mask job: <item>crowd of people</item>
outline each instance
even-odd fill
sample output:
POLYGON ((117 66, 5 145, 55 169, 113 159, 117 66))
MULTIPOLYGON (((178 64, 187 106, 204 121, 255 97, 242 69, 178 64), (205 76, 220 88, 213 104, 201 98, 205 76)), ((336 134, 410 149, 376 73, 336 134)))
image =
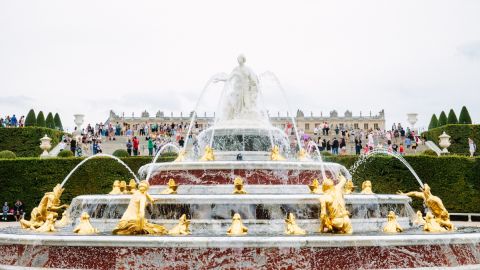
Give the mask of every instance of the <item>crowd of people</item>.
POLYGON ((2 208, 2 221, 6 221, 10 220, 8 216, 12 216, 15 220, 16 221, 20 221, 24 216, 25 212, 25 208, 23 202, 17 199, 12 208, 9 206, 8 202, 4 202, 4 204, 2 208))
POLYGON ((13 116, 7 115, 4 117, 0 117, 0 127, 11 128, 20 127, 24 127, 25 122, 25 118, 23 115, 18 119, 15 114, 11 115, 13 116))

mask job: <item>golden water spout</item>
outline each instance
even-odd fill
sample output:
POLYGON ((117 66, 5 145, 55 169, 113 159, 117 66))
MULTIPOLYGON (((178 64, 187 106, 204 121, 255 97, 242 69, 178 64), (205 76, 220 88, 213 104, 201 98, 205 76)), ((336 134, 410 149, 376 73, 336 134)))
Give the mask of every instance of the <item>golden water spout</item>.
POLYGON ((354 186, 353 181, 350 179, 346 182, 344 190, 344 194, 352 194, 354 191, 356 186, 354 186))
POLYGON ((39 227, 35 229, 35 231, 40 232, 54 232, 56 231, 55 227, 55 223, 56 219, 54 214, 52 213, 50 214, 49 214, 45 222, 39 227))
POLYGON ((362 183, 362 189, 361 194, 374 194, 374 192, 372 190, 372 184, 370 180, 367 180, 362 183))
POLYGON ((321 193, 321 191, 319 189, 319 182, 317 178, 315 178, 315 180, 314 178, 309 186, 308 184, 309 190, 310 188, 310 193, 314 194, 321 193))
POLYGON ((430 212, 429 211, 426 215, 425 220, 424 231, 429 232, 444 232, 448 230, 439 224, 435 218, 435 216, 430 212))
POLYGON ((177 192, 178 186, 174 180, 174 179, 170 178, 167 184, 167 188, 160 192, 160 194, 177 194, 177 192))
POLYGON ((137 187, 137 183, 136 183, 135 179, 130 179, 129 183, 126 188, 128 194, 133 194, 135 191, 137 187))
POLYGON ((300 150, 297 155, 297 159, 301 161, 305 161, 310 159, 310 158, 309 154, 304 150, 306 149, 300 149, 300 150))
POLYGON ((301 229, 296 223, 296 220, 294 215, 292 214, 294 213, 289 213, 287 217, 287 219, 285 219, 286 225, 286 227, 285 234, 292 235, 304 235, 306 234, 305 230, 301 229))
POLYGON ((417 211, 416 216, 416 217, 413 223, 416 225, 422 226, 426 224, 425 219, 424 219, 421 211, 417 211))
POLYGON ((56 221, 55 226, 58 227, 64 227, 72 223, 72 221, 70 217, 70 212, 66 210, 62 214, 62 218, 60 220, 56 221))
POLYGON ((112 189, 109 193, 109 194, 114 195, 122 194, 122 191, 120 189, 120 182, 119 180, 115 180, 113 183, 113 185, 112 189))
POLYGON ((383 229, 383 232, 390 233, 396 233, 403 232, 403 229, 397 221, 397 216, 394 211, 389 211, 389 213, 387 217, 387 222, 383 229))
POLYGON ((275 144, 272 148, 271 153, 271 160, 274 161, 282 161, 286 160, 280 153, 280 148, 276 145, 275 144))
POLYGON ((73 232, 79 234, 93 234, 98 233, 98 230, 91 225, 90 221, 90 217, 88 213, 87 212, 83 212, 81 215, 79 222, 79 224, 74 228, 73 232))
POLYGON ((230 227, 229 227, 227 231, 227 235, 232 236, 237 236, 246 235, 248 232, 248 228, 243 225, 241 217, 238 213, 235 213, 232 219, 232 223, 230 227))
POLYGON ((168 231, 168 234, 171 235, 187 235, 191 234, 191 232, 189 228, 190 223, 190 219, 189 221, 184 213, 180 218, 179 221, 179 223, 174 227, 168 231))
POLYGON ((207 145, 205 148, 205 152, 203 156, 201 157, 200 161, 214 161, 215 159, 214 155, 213 148, 207 145))
POLYGON ((119 194, 128 194, 127 188, 127 184, 126 181, 122 181, 124 180, 120 181, 120 187, 119 185, 120 191, 121 193, 119 194))
POLYGON ((233 194, 246 194, 246 191, 244 189, 244 183, 242 178, 240 177, 236 177, 234 180, 234 189, 233 194))
POLYGON ((174 161, 175 162, 181 162, 185 161, 186 157, 186 151, 184 150, 182 150, 178 152, 178 156, 177 157, 174 161))

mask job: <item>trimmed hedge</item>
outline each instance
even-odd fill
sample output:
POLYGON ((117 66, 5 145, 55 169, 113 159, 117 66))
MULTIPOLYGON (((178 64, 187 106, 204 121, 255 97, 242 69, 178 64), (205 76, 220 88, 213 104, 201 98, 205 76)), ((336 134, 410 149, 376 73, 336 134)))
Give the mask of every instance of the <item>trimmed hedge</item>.
POLYGON ((25 127, 23 128, 6 128, 0 129, 0 150, 9 150, 14 152, 19 157, 38 157, 42 152, 39 146, 40 144, 40 139, 46 134, 52 139, 51 143, 53 148, 58 144, 64 132, 52 129, 37 127, 25 127))
POLYGON ((14 159, 16 158, 16 154, 14 152, 7 150, 2 150, 4 151, 0 151, 0 159, 14 159))
POLYGON ((464 154, 469 155, 468 137, 469 138, 473 139, 476 145, 480 145, 480 125, 473 125, 458 124, 454 125, 447 125, 429 130, 421 134, 427 139, 434 142, 438 145, 439 141, 439 137, 444 131, 451 137, 450 139, 451 145, 448 149, 450 153, 459 154, 464 154))
POLYGON ((65 149, 63 150, 61 150, 57 155, 57 157, 62 158, 67 158, 74 157, 74 155, 72 151, 65 149))
POLYGON ((111 154, 114 156, 121 158, 125 157, 129 157, 130 156, 127 151, 127 150, 122 149, 118 149, 116 150, 111 154))
MULTIPOLYGON (((449 211, 454 212, 480 212, 480 158, 471 158, 460 156, 447 156, 437 157, 419 155, 404 157, 416 171, 421 180, 431 186, 433 194, 440 197, 449 211)), ((0 160, 0 200, 12 203, 17 199, 24 201, 28 212, 37 205, 44 193, 51 190, 57 183, 61 183, 66 176, 83 158, 70 158, 66 159, 56 158, 47 159, 33 158, 18 158, 13 160, 6 159, 0 160)), ((106 194, 111 190, 113 181, 119 179, 127 180, 133 178, 124 167, 113 159, 103 158, 97 158, 89 161, 77 170, 65 185, 66 189, 62 197, 63 202, 70 203, 72 198, 84 194, 106 194)), ((363 180, 372 180, 374 192, 394 194, 399 190, 406 191, 419 190, 419 184, 403 164, 394 158, 385 156, 376 156, 369 159, 357 169, 353 176, 354 182, 358 190, 363 180)), ((151 157, 129 157, 121 159, 135 172, 143 165, 151 162, 151 157)), ((323 158, 327 161, 338 162, 349 168, 356 162, 358 156, 329 156, 323 158)), ((174 160, 175 156, 159 157, 159 162, 174 160)), ((414 199, 414 209, 422 209, 422 202, 414 199)))

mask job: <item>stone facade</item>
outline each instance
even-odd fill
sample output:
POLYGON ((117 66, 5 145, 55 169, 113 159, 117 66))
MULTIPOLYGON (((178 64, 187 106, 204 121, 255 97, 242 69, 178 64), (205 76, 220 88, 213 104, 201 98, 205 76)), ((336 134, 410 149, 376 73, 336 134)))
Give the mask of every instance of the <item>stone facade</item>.
MULTIPOLYGON (((294 117, 297 127, 309 134, 314 132, 315 127, 322 128, 324 121, 333 129, 337 126, 341 129, 343 127, 347 129, 361 129, 365 130, 372 129, 379 129, 384 130, 386 126, 384 110, 375 115, 371 115, 371 113, 367 116, 353 116, 352 112, 347 110, 341 117, 336 110, 331 111, 328 116, 320 115, 306 115, 299 109, 294 117)), ((151 117, 148 112, 144 111, 140 117, 130 116, 120 116, 111 111, 107 123, 117 124, 117 122, 126 127, 136 129, 138 125, 147 123, 150 124, 157 123, 162 124, 166 123, 169 124, 173 122, 177 124, 181 123, 188 124, 191 120, 192 113, 176 115, 173 114, 167 115, 160 111, 155 114, 155 117, 151 117)), ((270 115, 270 120, 273 125, 281 129, 285 129, 287 123, 292 121, 291 116, 278 114, 275 116, 270 115)), ((215 115, 207 115, 207 113, 197 115, 196 121, 200 129, 204 129, 213 123, 215 115)))

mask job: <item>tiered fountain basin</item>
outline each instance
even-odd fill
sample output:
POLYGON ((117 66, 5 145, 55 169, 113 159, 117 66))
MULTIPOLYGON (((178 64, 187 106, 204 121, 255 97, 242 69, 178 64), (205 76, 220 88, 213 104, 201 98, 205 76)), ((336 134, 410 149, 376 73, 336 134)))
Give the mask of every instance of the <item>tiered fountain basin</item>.
MULTIPOLYGON (((233 179, 237 176, 244 178, 246 184, 283 185, 294 185, 298 184, 309 185, 314 178, 323 179, 321 171, 323 166, 326 176, 334 178, 335 175, 340 172, 346 175, 349 175, 348 171, 340 164, 326 162, 322 163, 311 161, 285 161, 247 160, 243 161, 227 160, 221 160, 219 161, 210 161, 204 162, 200 161, 161 163, 150 164, 142 166, 139 171, 140 175, 144 176, 148 175, 149 170, 151 170, 151 177, 148 181, 153 185, 165 185, 171 177, 179 184, 201 184, 206 185, 229 184, 233 183, 233 179)), ((249 158, 253 155, 249 153, 249 158)))

